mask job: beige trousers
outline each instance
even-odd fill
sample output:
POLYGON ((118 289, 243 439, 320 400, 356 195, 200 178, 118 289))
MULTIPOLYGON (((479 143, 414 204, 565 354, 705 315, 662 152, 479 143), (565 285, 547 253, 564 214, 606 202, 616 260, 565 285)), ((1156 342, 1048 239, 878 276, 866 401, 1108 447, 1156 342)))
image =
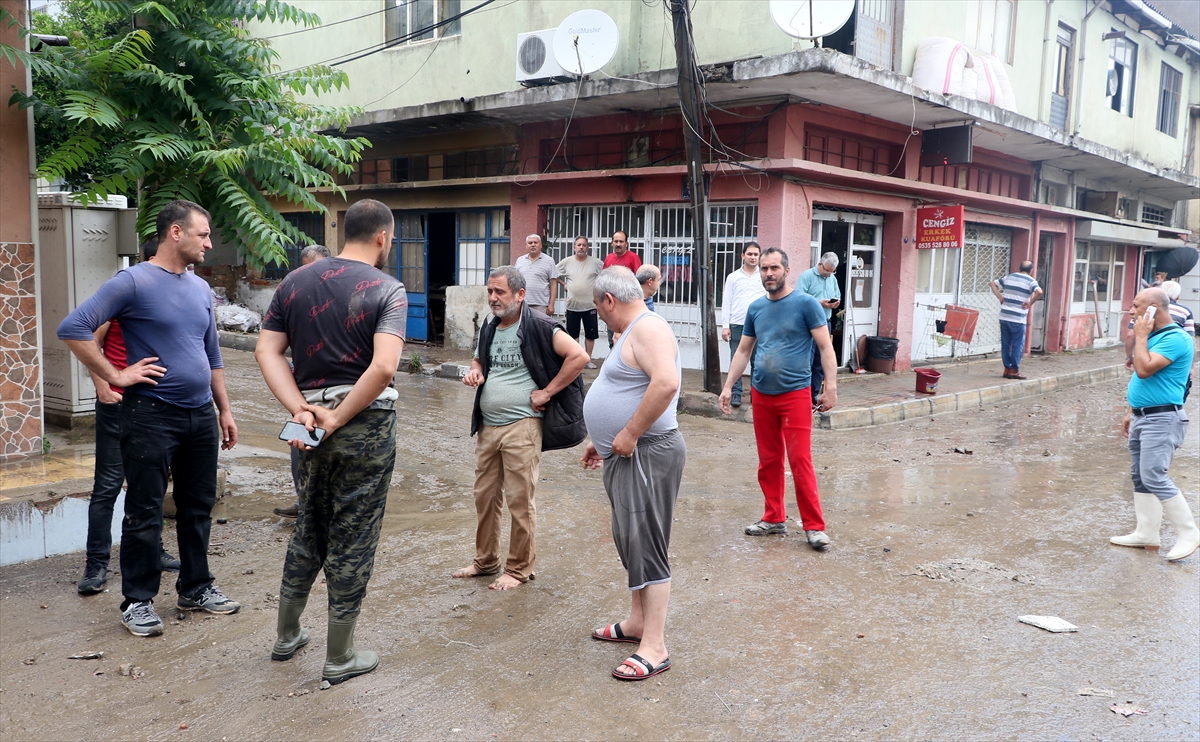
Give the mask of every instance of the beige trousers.
POLYGON ((538 480, 542 442, 542 419, 526 418, 504 426, 482 426, 477 434, 475 500, 478 520, 474 566, 483 574, 494 574, 500 572, 499 553, 502 509, 506 499, 511 518, 511 529, 508 557, 503 572, 523 582, 527 581, 533 572, 535 557, 535 534, 536 512, 534 499, 535 487, 538 480))

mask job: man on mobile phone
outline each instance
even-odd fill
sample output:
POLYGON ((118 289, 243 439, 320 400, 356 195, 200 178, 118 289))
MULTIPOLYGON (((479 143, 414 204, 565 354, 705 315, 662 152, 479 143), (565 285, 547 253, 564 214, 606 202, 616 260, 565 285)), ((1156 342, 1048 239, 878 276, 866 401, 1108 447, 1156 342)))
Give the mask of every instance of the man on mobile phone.
POLYGON ((164 627, 153 606, 161 581, 160 551, 163 503, 169 472, 173 475, 181 569, 176 582, 177 608, 221 614, 236 613, 241 606, 216 588, 207 560, 212 510, 216 497, 218 447, 229 450, 237 443, 237 431, 224 382, 224 373, 209 286, 187 268, 202 262, 211 245, 210 213, 194 202, 179 200, 163 206, 156 219, 158 250, 150 260, 121 271, 61 322, 57 334, 82 363, 103 381, 125 390, 120 407, 120 445, 127 487, 120 559, 122 576, 122 624, 136 636, 161 636, 164 627), (128 360, 140 359, 119 370, 103 356, 93 333, 113 317, 120 322, 128 360))
POLYGON ((1122 431, 1129 439, 1136 529, 1131 534, 1110 538, 1112 544, 1155 550, 1160 548, 1160 528, 1164 513, 1176 532, 1176 544, 1165 557, 1171 561, 1183 560, 1200 548, 1200 534, 1185 496, 1168 476, 1175 452, 1184 442, 1189 421, 1183 407, 1185 387, 1190 373, 1195 351, 1192 338, 1170 317, 1168 294, 1160 288, 1147 288, 1136 294, 1130 311, 1134 333, 1133 371, 1126 396, 1131 409, 1122 422, 1122 431))
MULTIPOLYGON (((816 299, 824 310, 827 328, 831 338, 833 333, 832 312, 840 306, 841 294, 835 273, 840 262, 838 256, 830 251, 822 255, 818 264, 802 273, 797 283, 797 288, 816 299)), ((813 352, 810 367, 811 383, 810 387, 812 404, 816 405, 825 379, 823 360, 818 352, 813 352)))
POLYGON ((355 649, 354 632, 372 570, 395 458, 395 403, 399 396, 392 384, 403 348, 408 303, 404 285, 379 269, 386 267, 394 232, 393 213, 380 201, 365 199, 353 204, 342 219, 346 243, 340 254, 297 269, 282 280, 264 318, 255 354, 268 387, 297 423, 326 431, 317 448, 293 438, 289 445, 300 450, 298 518, 285 558, 272 660, 287 661, 311 639, 299 622, 315 578, 324 569, 328 598, 327 653, 321 676, 332 685, 374 670, 379 662, 376 652, 355 649), (294 370, 284 354, 291 347, 294 370))

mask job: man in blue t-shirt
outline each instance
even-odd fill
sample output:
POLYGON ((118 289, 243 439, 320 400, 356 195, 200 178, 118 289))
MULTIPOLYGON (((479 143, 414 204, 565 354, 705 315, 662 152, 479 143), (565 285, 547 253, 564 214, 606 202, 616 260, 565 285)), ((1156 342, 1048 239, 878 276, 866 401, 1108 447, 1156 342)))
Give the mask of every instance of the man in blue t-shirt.
POLYGON ((754 428, 759 459, 758 478, 765 500, 764 518, 745 529, 747 535, 786 534, 784 462, 785 452, 793 474, 801 522, 810 545, 819 551, 829 545, 811 455, 812 410, 810 359, 819 352, 826 378, 824 391, 816 400, 817 410, 830 410, 837 404, 836 361, 824 309, 815 298, 787 284, 788 256, 780 249, 772 246, 762 253, 758 267, 767 295, 752 302, 747 310, 741 340, 732 360, 719 402, 723 412, 730 415, 733 383, 740 379, 753 352, 755 359, 751 380, 754 428))
POLYGON ((209 212, 193 202, 178 200, 163 206, 156 219, 158 251, 147 261, 121 271, 61 322, 57 335, 91 372, 110 385, 125 388, 119 415, 120 447, 127 486, 120 558, 122 581, 122 624, 136 636, 161 636, 164 627, 152 604, 160 588, 160 546, 163 504, 170 470, 172 476, 181 567, 176 583, 177 608, 221 614, 236 613, 241 606, 217 589, 207 559, 213 505, 216 495, 218 447, 230 450, 237 442, 237 432, 226 389, 209 285, 189 271, 187 266, 202 263, 206 252, 212 249, 209 212), (101 353, 92 333, 111 318, 120 321, 129 365, 118 371, 101 353))
POLYGON ((1002 343, 1001 352, 1004 368, 1003 378, 1022 380, 1027 378, 1019 372, 1019 367, 1024 351, 1026 328, 1029 308, 1042 297, 1043 291, 1032 276, 1033 265, 1032 261, 1022 261, 1019 271, 993 281, 989 286, 1001 303, 1001 308, 999 317, 1002 343))
POLYGON ((1193 340, 1171 318, 1167 293, 1159 288, 1150 288, 1137 293, 1130 311, 1134 334, 1133 371, 1127 393, 1130 410, 1123 421, 1122 430, 1128 436, 1137 526, 1133 533, 1109 539, 1113 544, 1156 550, 1160 544, 1159 531, 1164 511, 1177 534, 1176 544, 1166 556, 1171 562, 1186 558, 1200 548, 1200 533, 1185 497, 1173 483, 1168 473, 1176 449, 1185 441, 1188 419, 1183 409, 1184 391, 1194 358, 1193 340))

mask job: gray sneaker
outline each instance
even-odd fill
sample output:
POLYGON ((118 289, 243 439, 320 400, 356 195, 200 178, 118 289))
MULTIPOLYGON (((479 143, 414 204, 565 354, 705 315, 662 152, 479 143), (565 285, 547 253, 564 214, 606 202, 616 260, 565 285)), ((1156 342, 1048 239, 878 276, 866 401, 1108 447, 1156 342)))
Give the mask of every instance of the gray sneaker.
POLYGON ((816 550, 823 550, 831 544, 830 540, 823 530, 808 530, 805 532, 809 544, 816 550))
POLYGON ((177 598, 177 608, 181 610, 202 610, 216 614, 232 614, 238 612, 240 604, 230 599, 214 586, 210 585, 198 596, 194 598, 189 598, 181 594, 177 598))
POLYGON ((787 533, 786 522, 772 523, 761 520, 758 522, 745 528, 745 535, 760 536, 778 534, 782 535, 787 533))
POLYGON ((164 630, 163 624, 150 601, 130 602, 122 611, 122 623, 133 635, 146 637, 162 635, 164 630))

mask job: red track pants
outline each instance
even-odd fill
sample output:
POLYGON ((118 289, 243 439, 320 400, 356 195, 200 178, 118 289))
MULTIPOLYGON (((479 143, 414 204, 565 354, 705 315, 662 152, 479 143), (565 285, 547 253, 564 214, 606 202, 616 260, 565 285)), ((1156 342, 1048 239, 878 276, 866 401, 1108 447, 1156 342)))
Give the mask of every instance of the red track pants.
POLYGON ((805 530, 825 530, 811 453, 812 405, 810 389, 806 388, 779 395, 768 395, 752 389, 753 422, 759 459, 758 478, 765 500, 764 522, 779 523, 786 521, 784 459, 785 451, 793 475, 802 526, 805 530))

